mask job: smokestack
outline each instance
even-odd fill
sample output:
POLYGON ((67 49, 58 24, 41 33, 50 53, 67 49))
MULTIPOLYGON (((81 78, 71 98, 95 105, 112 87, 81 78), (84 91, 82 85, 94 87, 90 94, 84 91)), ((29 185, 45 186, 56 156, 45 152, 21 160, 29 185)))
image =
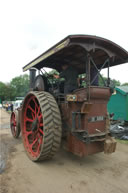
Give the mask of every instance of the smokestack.
POLYGON ((33 68, 29 70, 30 80, 30 91, 32 91, 33 90, 34 82, 36 75, 36 69, 33 68))

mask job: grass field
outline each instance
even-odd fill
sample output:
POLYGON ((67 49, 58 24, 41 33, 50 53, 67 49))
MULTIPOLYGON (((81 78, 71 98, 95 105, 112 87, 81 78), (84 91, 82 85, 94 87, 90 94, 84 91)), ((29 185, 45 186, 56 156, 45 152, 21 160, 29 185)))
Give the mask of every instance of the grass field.
POLYGON ((117 142, 124 144, 128 144, 128 140, 121 140, 117 139, 116 138, 117 142))

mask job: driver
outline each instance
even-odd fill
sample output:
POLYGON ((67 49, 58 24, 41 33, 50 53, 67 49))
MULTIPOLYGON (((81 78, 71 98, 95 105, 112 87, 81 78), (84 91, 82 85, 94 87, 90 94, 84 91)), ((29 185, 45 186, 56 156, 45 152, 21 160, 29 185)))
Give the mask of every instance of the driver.
POLYGON ((78 74, 77 70, 73 67, 66 64, 63 64, 62 67, 62 73, 61 71, 60 75, 54 75, 55 78, 60 79, 58 78, 63 78, 65 79, 64 88, 64 93, 67 94, 73 92, 73 90, 77 89, 78 87, 78 74))

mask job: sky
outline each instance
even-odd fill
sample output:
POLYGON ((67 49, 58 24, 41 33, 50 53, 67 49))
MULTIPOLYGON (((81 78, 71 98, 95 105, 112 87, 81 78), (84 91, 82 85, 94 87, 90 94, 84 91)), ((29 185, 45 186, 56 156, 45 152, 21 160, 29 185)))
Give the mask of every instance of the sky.
MULTIPOLYGON (((59 0, 6 0, 2 1, 2 0, 0 2, 0 81, 7 83, 11 81, 11 79, 22 74, 23 74, 22 67, 29 63, 32 60, 44 52, 52 46, 70 34, 83 34, 94 35, 102 37, 110 40, 118 44, 122 47, 128 51, 128 11, 127 9, 128 5, 127 0, 59 0)), ((113 67, 110 70, 110 77, 120 81, 122 83, 128 82, 128 63, 113 67)), ((101 72, 105 75, 105 70, 101 72)))

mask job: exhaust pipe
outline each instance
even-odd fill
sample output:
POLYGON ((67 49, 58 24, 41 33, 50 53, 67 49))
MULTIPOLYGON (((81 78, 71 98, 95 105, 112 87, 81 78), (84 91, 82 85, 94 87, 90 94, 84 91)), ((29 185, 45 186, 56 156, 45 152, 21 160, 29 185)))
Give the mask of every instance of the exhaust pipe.
POLYGON ((32 91, 34 86, 34 83, 36 75, 36 69, 33 68, 29 70, 30 80, 30 91, 32 91))

